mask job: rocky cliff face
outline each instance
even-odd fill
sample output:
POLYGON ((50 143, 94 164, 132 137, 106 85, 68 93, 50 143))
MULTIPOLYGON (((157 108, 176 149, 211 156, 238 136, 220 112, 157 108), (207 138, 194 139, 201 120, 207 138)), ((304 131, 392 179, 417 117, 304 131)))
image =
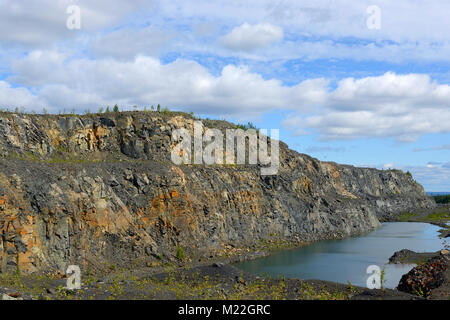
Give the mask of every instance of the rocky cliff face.
MULTIPOLYGON (((380 220, 387 220, 404 211, 433 206, 421 187, 409 176, 396 170, 382 171, 323 162, 288 149, 286 145, 280 143, 280 167, 278 175, 262 177, 258 166, 194 165, 175 166, 170 160, 170 152, 174 145, 170 135, 174 129, 184 127, 191 130, 194 119, 186 115, 151 112, 131 112, 76 116, 0 114, 0 271, 20 270, 26 272, 54 269, 64 271, 69 264, 101 268, 109 264, 124 266, 141 265, 159 259, 174 259, 178 247, 183 249, 189 259, 219 255, 234 247, 248 247, 262 240, 279 239, 302 242, 356 235, 377 227, 380 220)), ((204 126, 222 129, 234 126, 222 121, 204 121, 204 126)))

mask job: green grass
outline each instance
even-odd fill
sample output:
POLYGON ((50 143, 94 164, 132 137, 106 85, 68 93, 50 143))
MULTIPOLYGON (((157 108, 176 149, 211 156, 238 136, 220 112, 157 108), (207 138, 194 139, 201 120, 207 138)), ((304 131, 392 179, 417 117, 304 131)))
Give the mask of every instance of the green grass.
POLYGON ((447 208, 447 210, 443 209, 436 210, 438 211, 433 212, 426 216, 422 217, 415 213, 407 212, 400 214, 398 218, 398 221, 403 222, 413 221, 420 222, 442 222, 449 221, 450 219, 450 212, 447 208))
POLYGON ((238 283, 229 283, 222 278, 219 273, 215 275, 201 275, 197 272, 189 275, 179 273, 175 270, 166 270, 167 274, 163 279, 150 277, 140 278, 128 272, 114 274, 107 282, 97 282, 95 277, 84 275, 82 279, 83 288, 75 291, 66 290, 63 285, 54 282, 55 278, 49 275, 22 275, 18 273, 8 274, 0 274, 0 287, 7 287, 37 299, 75 300, 84 299, 104 299, 108 300, 125 299, 194 299, 205 300, 209 299, 220 300, 229 299, 233 300, 248 299, 254 299, 258 300, 265 299, 276 300, 293 298, 311 300, 341 300, 348 299, 355 289, 350 283, 350 289, 329 287, 322 286, 318 287, 305 282, 293 283, 283 278, 278 279, 266 278, 261 278, 245 281, 242 272, 238 283), (52 296, 47 293, 47 288, 53 288, 55 294, 52 296), (294 285, 297 289, 293 291, 294 285))
POLYGON ((422 221, 428 222, 429 221, 439 221, 444 222, 450 220, 450 213, 449 211, 441 210, 440 211, 434 212, 425 217, 420 219, 422 221))
POLYGON ((401 214, 400 214, 398 218, 399 221, 401 222, 405 222, 409 221, 413 218, 417 216, 416 215, 415 213, 406 212, 401 214))
POLYGON ((33 297, 37 299, 42 299, 46 294, 46 288, 50 287, 50 284, 53 278, 51 276, 45 275, 23 276, 18 272, 14 273, 6 273, 0 274, 0 287, 7 287, 15 290, 22 293, 25 292, 29 294, 33 297))

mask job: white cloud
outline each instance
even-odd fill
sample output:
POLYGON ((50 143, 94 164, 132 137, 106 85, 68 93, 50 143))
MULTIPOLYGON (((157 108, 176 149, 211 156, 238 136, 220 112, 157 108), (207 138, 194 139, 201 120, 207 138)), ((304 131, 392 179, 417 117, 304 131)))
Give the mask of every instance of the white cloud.
POLYGON ((93 32, 112 26, 120 22, 128 15, 134 12, 144 11, 154 7, 154 1, 140 0, 131 1, 109 0, 98 0, 94 1, 82 0, 72 1, 74 0, 23 0, 19 1, 13 0, 2 0, 0 3, 0 44, 7 45, 21 45, 33 48, 43 47, 53 45, 57 42, 64 41, 80 36, 80 32, 93 32), (80 7, 81 11, 81 31, 68 30, 66 23, 69 16, 66 9, 72 5, 76 5, 80 7))
POLYGON ((216 21, 227 21, 237 24, 247 23, 254 24, 264 21, 287 28, 293 33, 301 35, 310 35, 340 37, 351 37, 377 39, 385 39, 395 41, 403 41, 428 39, 429 40, 448 40, 448 22, 447 13, 450 9, 450 3, 445 0, 430 0, 426 2, 421 1, 401 0, 394 1, 388 0, 364 0, 360 1, 346 0, 301 0, 248 0, 244 3, 239 0, 199 0, 193 1, 180 0, 176 1, 165 1, 160 4, 160 9, 165 16, 185 21, 189 19, 216 21), (382 22, 380 30, 369 30, 366 25, 366 21, 369 16, 365 10, 373 4, 380 6, 382 22))
POLYGON ((26 88, 13 87, 8 83, 4 81, 0 81, 0 107, 1 109, 13 111, 17 108, 21 109, 23 108, 29 111, 33 109, 38 109, 44 107, 45 105, 43 100, 29 92, 26 88))
POLYGON ((322 139, 351 139, 369 137, 394 137, 400 141, 415 141, 420 135, 428 133, 445 133, 450 132, 450 86, 437 83, 433 81, 426 75, 416 74, 400 75, 389 72, 381 76, 358 79, 348 78, 341 80, 334 91, 329 91, 321 108, 315 110, 311 116, 296 116, 285 121, 285 125, 290 128, 295 127, 303 129, 298 133, 303 133, 308 128, 317 130, 322 139))
POLYGON ((394 164, 392 163, 386 163, 388 164, 384 164, 383 167, 385 169, 393 169, 394 168, 394 164))
POLYGON ((382 29, 374 31, 366 28, 367 7, 374 4, 372 0, 357 1, 343 0, 305 1, 287 0, 249 0, 245 2, 234 0, 191 0, 150 1, 144 0, 127 1, 111 0, 58 0, 2 0, 0 4, 0 42, 4 55, 17 46, 32 50, 39 49, 70 48, 84 54, 88 48, 93 48, 96 54, 131 59, 139 54, 156 55, 161 52, 160 47, 169 48, 177 52, 183 51, 260 60, 286 59, 348 59, 399 62, 420 61, 450 61, 450 42, 448 36, 449 22, 446 14, 450 9, 450 2, 443 0, 431 0, 426 2, 403 0, 394 1, 380 0, 375 3, 382 9, 382 29), (67 7, 74 4, 80 5, 82 16, 82 30, 76 31, 66 29, 67 7), (157 31, 158 27, 169 32, 180 32, 184 36, 174 38, 161 36, 157 31), (239 26, 218 41, 214 37, 220 37, 220 30, 229 30, 230 26, 239 26), (205 40, 205 34, 212 37, 205 40), (127 31, 135 29, 135 34, 127 31), (224 50, 223 45, 232 50, 224 50), (279 40, 276 46, 270 45, 279 40))
POLYGON ((231 115, 243 117, 258 117, 265 112, 280 108, 303 110, 313 104, 321 102, 326 96, 325 86, 328 82, 323 79, 307 80, 295 86, 287 87, 277 80, 266 80, 259 74, 250 72, 248 68, 231 65, 225 66, 219 75, 214 76, 204 67, 193 61, 180 59, 168 64, 163 64, 155 57, 139 56, 132 60, 117 60, 110 58, 93 60, 80 58, 76 59, 63 53, 51 51, 33 51, 25 57, 14 62, 12 68, 14 75, 7 80, 28 86, 44 100, 52 110, 75 107, 79 111, 117 103, 124 106, 158 104, 179 108, 189 111, 218 115, 231 115))
POLYGON ((252 25, 245 23, 240 26, 235 28, 229 33, 221 38, 220 41, 222 45, 230 49, 236 50, 251 51, 267 47, 273 43, 282 40, 284 36, 283 29, 277 26, 267 23, 261 23, 254 25, 252 25))
POLYGON ((411 172, 415 180, 424 186, 425 190, 430 192, 435 191, 439 191, 441 192, 450 190, 450 166, 446 165, 428 165, 422 166, 404 166, 399 168, 403 170, 411 172))
MULTIPOLYGON (((215 1, 199 0, 197 1, 165 1, 160 6, 161 14, 181 24, 188 24, 194 21, 205 21, 218 23, 225 27, 244 24, 255 25, 263 22, 283 28, 286 40, 277 46, 278 50, 264 50, 258 51, 259 58, 284 59, 294 59, 298 58, 313 59, 329 58, 385 61, 394 62, 417 61, 449 61, 450 53, 450 43, 447 31, 450 27, 447 14, 450 10, 450 2, 443 0, 431 0, 426 2, 406 0, 379 0, 375 2, 371 0, 356 1, 348 0, 301 0, 249 0, 245 2, 234 0, 219 0, 215 1), (380 6, 382 23, 380 30, 369 30, 366 25, 368 17, 366 9, 373 4, 380 6)), ((239 50, 227 53, 245 57, 239 50)), ((203 49, 218 50, 204 45, 203 49)))
POLYGON ((96 36, 92 41, 91 47, 98 57, 106 56, 121 59, 132 59, 138 55, 157 56, 160 54, 164 47, 167 47, 170 41, 175 36, 173 32, 167 32, 151 26, 143 29, 129 28, 122 29, 103 35, 96 36))

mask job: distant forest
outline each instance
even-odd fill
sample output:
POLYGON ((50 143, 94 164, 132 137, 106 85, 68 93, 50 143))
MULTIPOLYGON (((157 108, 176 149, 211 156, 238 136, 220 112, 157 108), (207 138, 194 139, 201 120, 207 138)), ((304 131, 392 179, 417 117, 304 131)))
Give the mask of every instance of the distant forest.
POLYGON ((445 204, 446 204, 450 203, 450 195, 437 195, 432 197, 434 198, 436 203, 445 204))

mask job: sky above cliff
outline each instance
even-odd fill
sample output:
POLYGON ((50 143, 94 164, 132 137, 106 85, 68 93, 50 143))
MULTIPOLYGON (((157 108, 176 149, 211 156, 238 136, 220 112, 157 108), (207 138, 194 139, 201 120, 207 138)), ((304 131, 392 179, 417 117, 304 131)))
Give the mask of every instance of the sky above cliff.
POLYGON ((17 107, 40 112, 45 108, 48 112, 95 111, 117 103, 123 109, 133 110, 134 105, 143 106, 160 105, 208 117, 244 123, 250 121, 262 128, 279 128, 281 139, 294 149, 324 160, 363 166, 409 170, 427 191, 450 191, 450 36, 450 1, 380 0, 363 1, 335 0, 312 1, 286 0, 209 1, 166 0, 162 1, 76 0, 0 0, 0 108, 13 110, 17 107))

